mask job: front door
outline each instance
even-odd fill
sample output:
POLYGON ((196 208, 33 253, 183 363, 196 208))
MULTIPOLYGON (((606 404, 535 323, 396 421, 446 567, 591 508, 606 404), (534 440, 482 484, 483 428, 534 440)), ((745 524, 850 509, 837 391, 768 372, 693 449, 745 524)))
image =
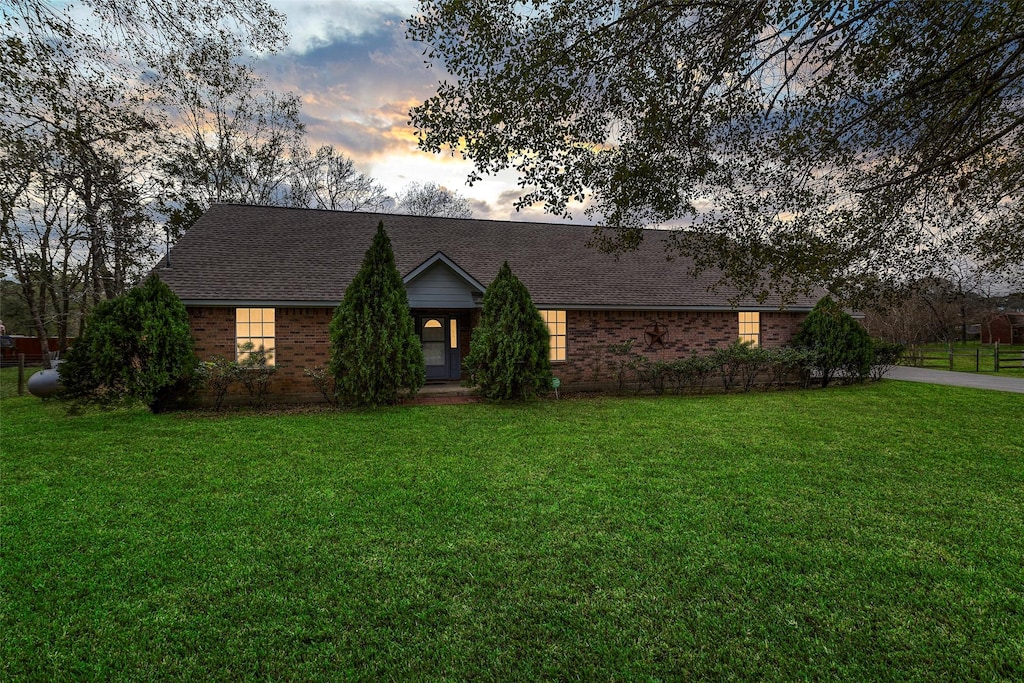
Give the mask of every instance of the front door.
POLYGON ((461 362, 458 345, 458 318, 445 316, 423 316, 418 319, 418 330, 423 349, 427 380, 446 380, 459 379, 461 362))

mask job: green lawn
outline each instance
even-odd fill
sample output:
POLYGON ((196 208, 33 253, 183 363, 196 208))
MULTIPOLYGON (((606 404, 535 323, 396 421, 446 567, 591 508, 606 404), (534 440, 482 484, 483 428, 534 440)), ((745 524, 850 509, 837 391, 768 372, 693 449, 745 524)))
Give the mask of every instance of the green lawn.
POLYGON ((60 405, 11 396, 10 373, 4 372, 2 390, 0 679, 318 679, 415 680, 468 679, 1021 680, 1024 667, 1024 396, 895 382, 850 388, 741 395, 551 401, 525 406, 470 405, 402 408, 368 412, 261 415, 247 413, 155 416, 135 410, 65 417, 60 405))

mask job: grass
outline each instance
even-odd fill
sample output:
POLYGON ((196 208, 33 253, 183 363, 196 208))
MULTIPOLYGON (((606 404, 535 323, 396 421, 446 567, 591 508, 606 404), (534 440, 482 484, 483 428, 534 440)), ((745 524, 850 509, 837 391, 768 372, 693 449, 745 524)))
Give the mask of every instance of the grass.
POLYGON ((366 412, 261 415, 249 413, 154 416, 135 409, 66 417, 60 405, 12 396, 7 372, 0 376, 2 435, 2 579, 0 679, 183 679, 215 678, 415 680, 502 679, 1021 680, 1024 666, 1024 396, 897 382, 831 390, 683 398, 596 399, 532 404, 416 407, 366 412))

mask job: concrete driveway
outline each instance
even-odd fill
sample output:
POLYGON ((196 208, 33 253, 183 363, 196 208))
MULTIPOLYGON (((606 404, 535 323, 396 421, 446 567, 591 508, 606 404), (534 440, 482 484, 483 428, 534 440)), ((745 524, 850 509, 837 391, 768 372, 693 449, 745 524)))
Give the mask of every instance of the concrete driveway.
POLYGON ((1024 393, 1024 378, 997 376, 962 372, 898 366, 893 368, 884 376, 888 379, 984 389, 1018 393, 1024 393))

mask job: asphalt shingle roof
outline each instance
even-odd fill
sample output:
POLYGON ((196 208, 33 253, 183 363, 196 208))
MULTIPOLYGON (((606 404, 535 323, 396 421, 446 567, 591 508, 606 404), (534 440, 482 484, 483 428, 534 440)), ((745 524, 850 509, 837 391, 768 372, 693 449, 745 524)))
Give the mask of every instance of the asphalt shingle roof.
MULTIPOLYGON (((491 283, 505 259, 525 285, 538 307, 666 308, 730 308, 738 293, 726 286, 710 292, 720 273, 711 270, 693 278, 686 258, 668 259, 664 248, 667 233, 647 230, 640 249, 614 257, 587 246, 593 230, 588 226, 513 222, 235 205, 215 205, 171 248, 169 269, 159 263, 155 271, 187 303, 234 304, 264 302, 279 305, 336 305, 359 268, 378 224, 382 220, 393 245, 397 267, 403 276, 440 251, 483 285, 491 283)), ((739 297, 737 307, 757 309, 779 308, 779 299, 760 302, 739 297)), ((786 309, 809 310, 823 292, 791 302, 786 309)))

